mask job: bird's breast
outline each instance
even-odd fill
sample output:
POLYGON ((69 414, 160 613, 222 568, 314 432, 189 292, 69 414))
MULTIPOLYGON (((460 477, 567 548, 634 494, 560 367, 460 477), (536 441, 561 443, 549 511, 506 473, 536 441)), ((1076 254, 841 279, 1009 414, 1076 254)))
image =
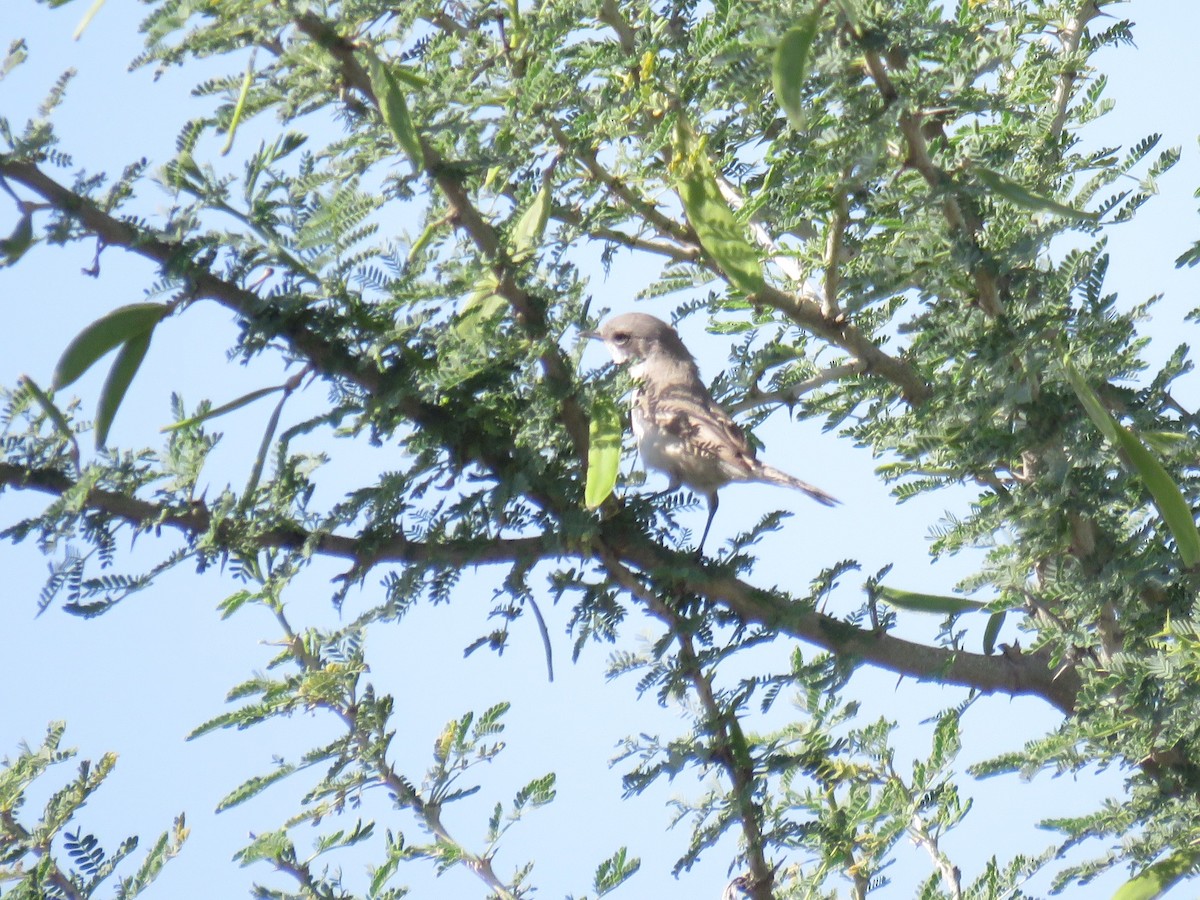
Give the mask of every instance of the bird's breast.
POLYGON ((646 467, 666 474, 674 485, 685 484, 693 489, 707 494, 728 482, 730 478, 718 455, 696 443, 688 429, 678 422, 661 423, 639 402, 636 393, 631 417, 631 427, 636 439, 640 457, 646 467))

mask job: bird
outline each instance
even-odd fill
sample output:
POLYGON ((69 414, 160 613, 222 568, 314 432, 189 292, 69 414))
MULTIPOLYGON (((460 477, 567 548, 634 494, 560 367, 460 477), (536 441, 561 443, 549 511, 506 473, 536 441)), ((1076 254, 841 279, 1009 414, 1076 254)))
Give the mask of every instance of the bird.
POLYGON ((699 368, 674 327, 647 313, 633 312, 611 317, 596 330, 583 333, 585 337, 602 340, 616 365, 626 365, 636 384, 631 397, 631 425, 644 465, 666 474, 670 481, 666 494, 685 485, 708 500, 708 516, 698 549, 701 553, 719 503, 718 490, 731 482, 763 482, 797 489, 828 507, 841 502, 827 492, 759 460, 741 428, 714 399, 700 376, 699 368))

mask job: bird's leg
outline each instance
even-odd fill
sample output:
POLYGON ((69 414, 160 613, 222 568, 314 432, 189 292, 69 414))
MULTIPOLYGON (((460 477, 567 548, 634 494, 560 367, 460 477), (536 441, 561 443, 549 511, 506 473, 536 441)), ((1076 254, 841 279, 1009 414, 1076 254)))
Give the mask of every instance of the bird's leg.
POLYGON ((708 502, 709 512, 705 527, 699 544, 697 550, 697 558, 703 558, 703 547, 705 542, 719 503, 718 492, 714 491, 708 495, 708 502))

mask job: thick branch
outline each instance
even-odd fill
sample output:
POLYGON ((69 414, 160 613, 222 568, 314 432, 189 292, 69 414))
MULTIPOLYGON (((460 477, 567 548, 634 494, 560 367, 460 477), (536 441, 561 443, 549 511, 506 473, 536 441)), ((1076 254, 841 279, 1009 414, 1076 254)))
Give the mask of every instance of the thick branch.
MULTIPOLYGON (((1053 678, 1043 659, 1014 652, 1002 657, 988 657, 928 647, 852 626, 804 608, 797 608, 730 576, 711 577, 703 568, 627 531, 609 539, 623 562, 645 570, 659 566, 684 567, 688 589, 727 605, 748 622, 759 622, 818 645, 900 673, 991 691, 1037 694, 1067 712, 1072 708, 1079 680, 1071 670, 1053 678)), ((274 314, 276 333, 325 375, 344 377, 371 391, 386 389, 384 373, 321 335, 311 314, 300 310, 283 319, 256 295, 188 262, 179 245, 114 218, 29 164, 0 158, 0 174, 33 190, 110 245, 123 247, 158 263, 166 271, 180 271, 181 257, 192 295, 211 298, 250 321, 274 314)), ((334 535, 314 535, 299 529, 281 528, 258 536, 263 543, 294 547, 310 545, 320 552, 364 562, 405 561, 457 564, 559 555, 560 550, 539 538, 496 542, 483 546, 461 544, 435 547, 405 542, 366 551, 358 539, 334 535)), ((899 384, 910 402, 918 403, 928 395, 928 387, 904 361, 887 355, 845 321, 830 320, 815 301, 767 287, 755 299, 780 310, 808 330, 849 351, 868 370, 899 384)), ((456 213, 456 219, 486 258, 498 260, 503 276, 500 289, 533 338, 547 337, 547 324, 540 305, 514 281, 497 232, 473 204, 457 177, 426 140, 428 170, 456 213)), ((115 493, 95 490, 85 500, 94 508, 142 526, 158 522, 193 533, 206 533, 212 523, 206 508, 172 510, 115 493)), ((370 98, 370 84, 349 43, 321 21, 305 17, 300 26, 342 63, 348 81, 370 98)), ((0 470, 0 484, 60 494, 71 488, 71 481, 59 473, 30 473, 9 465, 0 470)), ((421 426, 444 430, 446 411, 402 396, 400 410, 421 426)), ((587 448, 586 418, 568 392, 561 413, 578 452, 587 448)), ((501 478, 512 469, 511 448, 489 447, 475 450, 480 462, 501 478)), ((560 353, 549 351, 542 357, 547 376, 568 389, 574 380, 560 353)), ((553 508, 545 490, 530 488, 531 499, 553 508)), ((591 556, 585 547, 572 552, 591 556)))
POLYGON ((610 553, 602 552, 603 564, 614 580, 640 599, 654 615, 665 622, 678 643, 681 668, 692 685, 707 719, 706 726, 716 742, 714 760, 730 779, 736 814, 741 824, 749 873, 742 883, 745 891, 755 900, 772 900, 774 872, 766 859, 762 825, 763 810, 754 800, 757 783, 754 761, 734 709, 723 708, 714 691, 711 676, 703 671, 690 633, 680 616, 610 553))
POLYGON ((844 349, 862 363, 864 373, 877 374, 900 387, 906 401, 913 406, 922 404, 930 394, 929 387, 913 368, 903 359, 887 354, 843 317, 827 318, 817 302, 802 295, 788 293, 767 284, 754 298, 761 303, 781 311, 802 328, 844 349))
POLYGON ((636 49, 636 31, 625 18, 615 0, 603 0, 600 11, 597 17, 601 22, 611 27, 616 33, 623 52, 632 56, 636 49))
MULTIPOLYGON (((680 571, 683 588, 725 605, 743 620, 778 630, 833 652, 901 674, 920 679, 972 688, 984 693, 1039 696, 1065 713, 1071 713, 1080 685, 1079 675, 1072 669, 1051 670, 1047 653, 1024 654, 1018 649, 1007 649, 1003 654, 990 656, 919 644, 881 632, 860 628, 758 589, 736 578, 694 567, 680 571)), ((616 552, 623 561, 648 572, 665 566, 681 570, 678 555, 652 544, 624 542, 616 552)))
MULTIPOLYGON (((256 548, 308 549, 317 554, 353 560, 360 571, 381 563, 422 563, 434 565, 463 566, 543 558, 557 555, 559 550, 542 538, 494 539, 485 543, 442 540, 435 543, 413 542, 400 534, 377 543, 367 538, 310 532, 298 526, 277 526, 254 535, 252 542, 256 548)), ((191 537, 208 534, 212 526, 212 512, 202 503, 196 502, 185 508, 172 507, 147 501, 118 492, 92 488, 82 502, 86 507, 139 528, 169 526, 191 537)), ((29 470, 7 463, 0 463, 0 486, 61 496, 75 487, 77 482, 59 472, 51 470, 29 470)), ((219 524, 213 537, 217 546, 233 548, 232 535, 219 524)))
MULTIPOLYGON (((663 568, 683 570, 684 588, 727 606, 747 622, 755 622, 840 654, 911 677, 973 688, 982 692, 1037 695, 1066 713, 1071 711, 1080 682, 1073 669, 1052 673, 1044 656, 1011 650, 1000 656, 986 656, 924 645, 849 625, 835 618, 786 601, 731 576, 713 575, 688 556, 675 554, 649 540, 634 538, 627 529, 610 522, 606 542, 594 550, 562 547, 546 537, 494 539, 485 543, 441 541, 435 544, 409 541, 401 535, 376 545, 363 538, 309 532, 297 526, 276 527, 255 536, 256 547, 309 548, 315 553, 352 560, 360 573, 375 564, 412 562, 436 565, 471 565, 609 553, 624 565, 647 571, 663 568)), ((168 507, 112 491, 93 488, 84 499, 84 505, 140 528, 165 524, 193 537, 208 533, 212 523, 210 511, 199 503, 185 509, 168 507)), ((56 470, 30 470, 0 462, 0 486, 60 495, 70 490, 76 482, 56 470)), ((221 543, 220 526, 215 539, 221 543)))

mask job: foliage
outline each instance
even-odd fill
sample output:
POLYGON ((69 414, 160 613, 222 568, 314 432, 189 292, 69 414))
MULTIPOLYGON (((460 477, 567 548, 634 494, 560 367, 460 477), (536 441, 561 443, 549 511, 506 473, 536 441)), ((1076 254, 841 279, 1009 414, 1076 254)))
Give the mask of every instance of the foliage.
POLYGON ((118 757, 106 752, 97 763, 80 762, 77 777, 50 795, 39 821, 26 825, 17 817, 29 798, 30 788, 53 766, 59 765, 76 756, 76 750, 61 748, 64 724, 52 722, 41 746, 35 750, 25 745, 15 759, 5 759, 0 770, 0 886, 7 885, 4 896, 17 900, 48 898, 83 900, 100 895, 105 882, 113 881, 111 895, 119 900, 135 897, 146 889, 160 873, 165 863, 176 855, 189 834, 182 813, 169 831, 162 834, 148 851, 140 864, 128 874, 115 877, 119 867, 139 847, 137 836, 126 837, 114 851, 106 852, 94 834, 67 827, 112 771, 118 757), (64 864, 58 860, 63 854, 70 860, 64 864))
MULTIPOLYGON (((507 704, 450 716, 418 774, 391 695, 371 679, 367 638, 422 603, 460 608, 462 570, 479 565, 496 587, 479 646, 501 651, 527 612, 553 649, 537 599, 570 600, 576 655, 587 642, 614 643, 611 670, 688 716, 681 734, 626 737, 620 760, 630 795, 687 772, 703 778, 701 794, 674 801, 689 830, 675 873, 736 840, 729 890, 756 898, 864 896, 883 887, 902 838, 927 850, 931 868, 916 897, 1020 897, 1029 876, 1048 865, 1064 890, 1117 865, 1136 871, 1126 895, 1150 896, 1194 870, 1200 822, 1200 696, 1194 524, 1200 420, 1170 393, 1191 365, 1187 346, 1149 372, 1138 327, 1149 306, 1124 307, 1105 288, 1107 231, 1133 217, 1180 155, 1151 134, 1124 147, 1085 152, 1078 132, 1107 109, 1093 54, 1130 41, 1130 22, 1101 17, 1093 0, 842 0, 628 4, 604 0, 385 2, 381 0, 148 0, 140 67, 214 65, 223 73, 196 84, 172 159, 132 162, 117 176, 92 173, 52 125, 71 85, 64 75, 31 122, 0 114, 0 182, 16 223, 0 246, 3 266, 32 266, 31 247, 94 242, 97 277, 112 254, 135 254, 158 270, 147 299, 83 324, 58 363, 58 393, 112 349, 118 353, 94 414, 27 378, 6 393, 0 487, 51 494, 49 506, 3 532, 52 556, 40 607, 98 616, 179 564, 230 571, 242 584, 219 605, 224 617, 264 608, 278 628, 273 664, 230 690, 228 710, 197 727, 192 737, 308 712, 333 722, 338 734, 229 789, 222 810, 313 771, 296 814, 240 851, 240 864, 269 863, 298 893, 260 885, 262 896, 401 897, 402 864, 465 869, 502 899, 533 894, 532 863, 497 864, 508 831, 555 797, 555 773, 536 776, 488 816, 477 847, 446 826, 443 809, 480 791, 481 766, 500 757, 507 704), (654 271, 643 297, 669 297, 730 341, 732 362, 714 389, 755 424, 782 405, 877 454, 898 502, 964 484, 974 492, 968 511, 936 526, 933 556, 984 552, 956 597, 887 582, 887 570, 851 582, 857 560, 805 560, 793 585, 755 583, 760 537, 784 526, 775 513, 710 557, 697 558, 677 517, 689 499, 609 494, 620 473, 612 399, 628 382, 609 370, 579 373, 580 333, 596 325, 597 276, 633 258, 654 271), (957 757, 965 708, 996 692, 1034 695, 1062 714, 1054 733, 974 767, 976 776, 1121 767, 1128 791, 1085 815, 1051 820, 1063 840, 1039 856, 995 853, 979 872, 962 873, 940 839, 973 824, 957 757), (230 359, 273 358, 292 368, 290 380, 175 409, 161 448, 104 448, 115 416, 155 334, 179 327, 201 303, 219 304, 240 326, 230 359), (845 684, 861 668, 882 669, 955 686, 923 760, 896 764, 893 721, 859 722, 845 684), (204 471, 220 417, 276 394, 243 488, 210 489, 204 471), (314 501, 326 458, 297 448, 336 438, 405 449, 395 470, 363 478, 334 503, 314 501), (290 602, 314 559, 346 563, 329 600, 346 616, 335 629, 303 625, 290 602), (162 547, 149 571, 126 571, 118 535, 162 547), (329 394, 318 413, 280 431, 285 412, 317 383, 329 394), (947 618, 935 641, 902 639, 896 628, 931 611, 947 618), (353 846, 372 855, 369 882, 352 886, 335 864, 353 846), (964 646, 957 616, 989 612, 983 653, 964 646), (626 623, 635 609, 660 629, 649 646, 635 651, 626 623), (1113 850, 1083 862, 1055 863, 1058 852, 1101 839, 1113 850), (383 826, 359 808, 372 787, 390 798, 383 826), (994 646, 1002 622, 1019 622, 1024 644, 994 646), (825 604, 861 587, 866 599, 837 616, 825 604), (249 147, 246 131, 274 116, 271 137, 249 147), (144 196, 154 181, 171 196, 165 213, 144 196), (297 847, 300 824, 315 825, 312 852, 297 847), (783 669, 760 650, 794 647, 783 669), (85 456, 77 437, 91 429, 98 448, 85 456), (781 725, 780 695, 796 702, 781 725)), ((89 896, 134 846, 105 855, 95 838, 65 825, 112 764, 83 769, 32 830, 13 819, 30 778, 57 758, 57 732, 6 770, 0 797, 0 879, 24 879, 11 896, 89 896)), ((623 846, 579 873, 598 897, 639 876, 639 860, 623 846)), ((183 840, 182 818, 117 894, 136 894, 183 840)), ((19 66, 28 51, 18 42, 0 72, 19 66)))

